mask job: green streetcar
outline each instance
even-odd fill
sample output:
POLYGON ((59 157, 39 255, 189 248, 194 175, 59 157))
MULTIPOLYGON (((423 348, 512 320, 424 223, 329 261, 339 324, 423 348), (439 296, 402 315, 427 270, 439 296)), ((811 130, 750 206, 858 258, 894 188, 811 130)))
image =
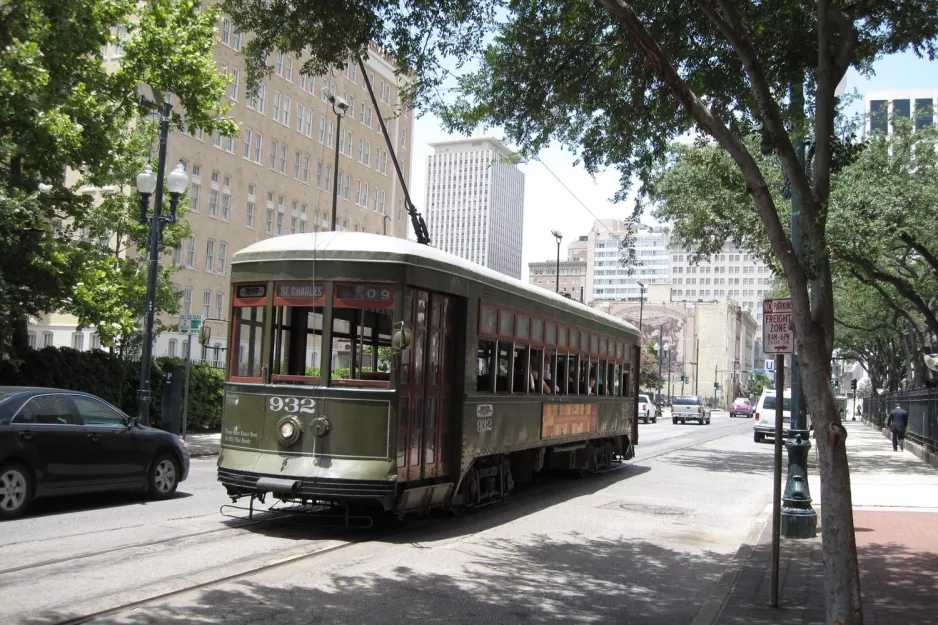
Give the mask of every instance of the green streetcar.
POLYGON ((622 320, 429 247, 405 240, 363 233, 331 232, 281 236, 250 245, 233 257, 231 327, 218 477, 234 500, 246 496, 263 501, 267 495, 289 502, 345 507, 365 506, 402 515, 478 505, 499 499, 546 467, 595 472, 632 457, 637 438, 637 329, 622 320))

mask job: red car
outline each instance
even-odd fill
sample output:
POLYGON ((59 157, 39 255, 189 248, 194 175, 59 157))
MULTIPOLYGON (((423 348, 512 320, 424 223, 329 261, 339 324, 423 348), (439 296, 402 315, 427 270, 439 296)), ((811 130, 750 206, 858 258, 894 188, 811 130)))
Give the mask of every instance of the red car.
POLYGON ((729 416, 731 417, 742 416, 747 418, 752 417, 753 407, 750 401, 745 398, 737 398, 729 408, 729 416))

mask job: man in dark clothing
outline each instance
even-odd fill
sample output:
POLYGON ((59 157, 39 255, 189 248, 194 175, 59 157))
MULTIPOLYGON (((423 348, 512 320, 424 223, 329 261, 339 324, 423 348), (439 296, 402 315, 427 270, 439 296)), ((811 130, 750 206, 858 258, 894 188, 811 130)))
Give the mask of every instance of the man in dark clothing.
POLYGON ((892 432, 892 443, 894 451, 898 451, 899 447, 903 446, 905 430, 908 422, 908 413, 897 403, 894 409, 888 413, 887 426, 891 428, 892 432))

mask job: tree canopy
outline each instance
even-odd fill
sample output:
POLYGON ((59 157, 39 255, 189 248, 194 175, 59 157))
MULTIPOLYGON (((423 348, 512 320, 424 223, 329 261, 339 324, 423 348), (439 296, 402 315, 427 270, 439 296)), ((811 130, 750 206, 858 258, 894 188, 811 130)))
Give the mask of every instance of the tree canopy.
MULTIPOLYGON (((176 95, 175 126, 181 124, 183 111, 189 126, 231 134, 237 129, 224 115, 226 78, 218 72, 213 61, 215 10, 200 11, 200 4, 191 0, 149 0, 141 4, 131 0, 12 0, 0 7, 0 40, 5 52, 0 58, 0 356, 9 357, 15 334, 22 350, 27 317, 55 311, 75 312, 84 323, 99 324, 103 339, 126 331, 139 298, 132 294, 143 284, 140 269, 100 248, 104 237, 139 243, 139 228, 130 227, 127 217, 136 212, 135 202, 114 198, 99 205, 80 189, 115 185, 128 190, 137 171, 130 171, 151 154, 153 131, 134 127, 142 113, 134 93, 141 82, 176 95), (114 223, 115 211, 120 211, 127 230, 114 223), (103 49, 113 52, 105 63, 103 49)), ((164 280, 162 306, 174 301, 164 280)))

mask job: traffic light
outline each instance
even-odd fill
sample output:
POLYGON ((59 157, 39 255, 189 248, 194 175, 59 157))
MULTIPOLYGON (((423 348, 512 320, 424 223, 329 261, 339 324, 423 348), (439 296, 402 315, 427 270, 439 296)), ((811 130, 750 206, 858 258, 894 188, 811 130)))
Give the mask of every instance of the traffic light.
POLYGON ((834 383, 834 388, 835 392, 840 392, 840 384, 839 380, 836 380, 834 383))
POLYGON ((714 391, 719 390, 720 386, 718 382, 717 384, 715 381, 714 386, 714 391))
POLYGON ((856 390, 857 388, 857 380, 855 379, 854 378, 851 382, 851 390, 856 390))

